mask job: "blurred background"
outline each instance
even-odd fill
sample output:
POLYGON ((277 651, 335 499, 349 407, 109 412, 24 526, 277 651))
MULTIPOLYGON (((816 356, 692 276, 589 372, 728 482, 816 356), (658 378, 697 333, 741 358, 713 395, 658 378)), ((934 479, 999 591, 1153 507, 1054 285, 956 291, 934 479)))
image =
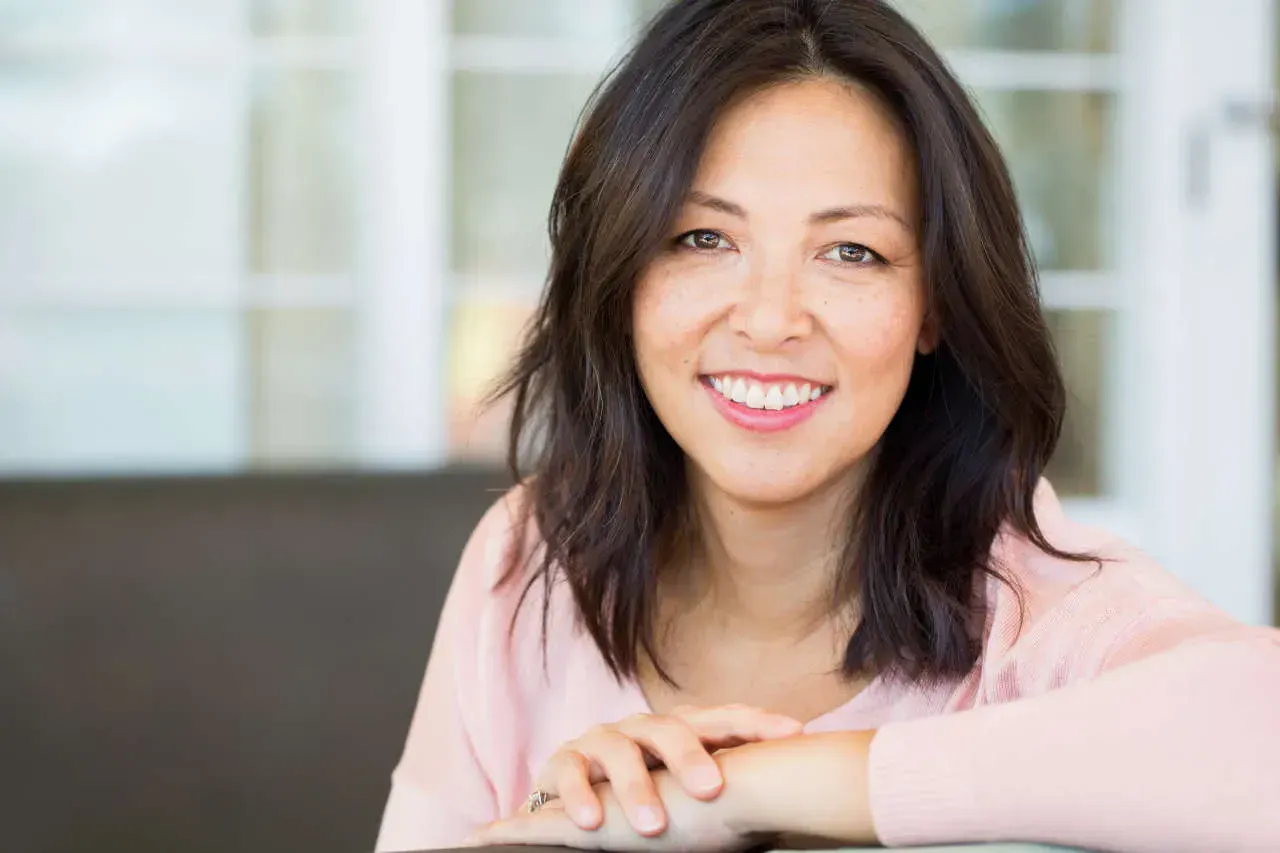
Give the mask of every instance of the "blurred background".
MULTIPOLYGON (((389 772, 402 740, 442 594, 467 531, 498 488, 506 411, 476 405, 509 356, 544 280, 546 210, 560 161, 587 95, 662 0, 0 0, 0 681, 13 725, 0 725, 0 830, 29 850, 245 849, 283 843, 323 851, 370 849, 389 772)), ((1275 22, 1271 0, 1217 0, 1210 15, 1194 0, 899 0, 969 86, 1009 160, 1042 274, 1042 290, 1071 394, 1066 432, 1049 474, 1073 514, 1138 542, 1210 599, 1251 623, 1275 618, 1276 317, 1275 22)))

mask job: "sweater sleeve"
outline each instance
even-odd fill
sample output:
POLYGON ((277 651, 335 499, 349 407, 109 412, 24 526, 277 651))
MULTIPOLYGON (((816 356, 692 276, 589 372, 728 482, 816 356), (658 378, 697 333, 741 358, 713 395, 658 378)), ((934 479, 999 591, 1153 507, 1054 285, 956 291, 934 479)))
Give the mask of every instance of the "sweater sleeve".
POLYGON ((1141 567, 1137 581, 1121 567, 1110 567, 1087 596, 1071 595, 1036 619, 1041 624, 1008 650, 996 679, 994 703, 952 714, 886 725, 872 741, 869 772, 873 818, 880 837, 890 846, 961 841, 1030 841, 1118 851, 1272 851, 1280 849, 1280 631, 1241 625, 1191 594, 1168 593, 1169 583, 1151 581, 1151 567, 1141 567))
POLYGON ((492 587, 501 569, 502 554, 510 542, 511 517, 504 498, 489 510, 468 540, 445 601, 402 757, 391 776, 392 784, 376 845, 377 852, 456 847, 477 828, 499 817, 500 805, 493 774, 485 769, 489 727, 510 728, 489 717, 510 706, 494 699, 503 682, 502 657, 485 638, 493 630, 495 595, 492 587))

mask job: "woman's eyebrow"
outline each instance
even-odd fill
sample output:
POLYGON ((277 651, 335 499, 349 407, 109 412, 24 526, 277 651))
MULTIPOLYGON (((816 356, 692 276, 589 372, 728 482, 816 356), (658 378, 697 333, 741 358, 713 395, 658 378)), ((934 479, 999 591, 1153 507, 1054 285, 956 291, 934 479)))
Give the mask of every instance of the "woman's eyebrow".
MULTIPOLYGON (((909 231, 915 230, 905 217, 884 205, 869 203, 838 206, 817 211, 808 218, 812 224, 824 224, 853 218, 872 217, 893 220, 909 231)), ((721 212, 746 221, 748 216, 744 208, 735 203, 699 190, 691 190, 686 197, 686 202, 721 212)))
POLYGON ((721 212, 744 220, 749 219, 745 210, 739 205, 699 190, 691 190, 686 197, 686 202, 721 212))
POLYGON ((871 203, 833 207, 816 212, 810 216, 810 223, 829 223, 854 218, 869 217, 889 219, 895 221, 908 231, 914 231, 913 227, 905 217, 893 210, 883 205, 871 203))

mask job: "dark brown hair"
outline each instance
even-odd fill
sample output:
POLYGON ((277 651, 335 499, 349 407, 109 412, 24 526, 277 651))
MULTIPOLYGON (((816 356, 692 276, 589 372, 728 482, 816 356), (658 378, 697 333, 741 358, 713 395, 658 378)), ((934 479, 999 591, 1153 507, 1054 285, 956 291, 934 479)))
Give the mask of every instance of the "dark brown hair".
POLYGON ((1033 513, 1032 494, 1059 437, 1065 392, 1039 302, 1035 275, 1013 188, 1000 152, 959 83, 918 31, 882 0, 676 0, 657 16, 630 53, 596 90, 568 152, 554 194, 549 223, 552 252, 547 288, 511 373, 496 393, 514 398, 509 463, 516 478, 526 477, 526 507, 545 544, 528 578, 567 581, 583 622, 615 676, 634 675, 642 650, 662 670, 653 639, 659 551, 688 516, 684 456, 651 409, 637 375, 632 340, 633 288, 650 260, 662 247, 696 170, 710 128, 729 102, 772 84, 821 74, 860 82, 896 114, 913 148, 920 195, 920 238, 929 308, 940 329, 940 344, 931 355, 917 356, 904 400, 881 439, 850 524, 832 607, 857 597, 861 615, 847 645, 843 671, 922 679, 963 675, 976 663, 984 607, 975 580, 999 572, 990 562, 993 540, 1004 523, 1050 553, 1062 555, 1045 541, 1033 513))

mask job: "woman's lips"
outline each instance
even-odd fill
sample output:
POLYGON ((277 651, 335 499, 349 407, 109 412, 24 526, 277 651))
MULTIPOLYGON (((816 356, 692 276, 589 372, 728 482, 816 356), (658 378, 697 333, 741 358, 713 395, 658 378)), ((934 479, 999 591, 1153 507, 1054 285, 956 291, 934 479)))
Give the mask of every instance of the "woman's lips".
POLYGON ((717 410, 731 423, 742 428, 759 432, 773 432, 791 428, 811 417, 833 389, 829 386, 791 377, 759 377, 740 374, 720 374, 702 377, 702 385, 710 395, 717 410))

